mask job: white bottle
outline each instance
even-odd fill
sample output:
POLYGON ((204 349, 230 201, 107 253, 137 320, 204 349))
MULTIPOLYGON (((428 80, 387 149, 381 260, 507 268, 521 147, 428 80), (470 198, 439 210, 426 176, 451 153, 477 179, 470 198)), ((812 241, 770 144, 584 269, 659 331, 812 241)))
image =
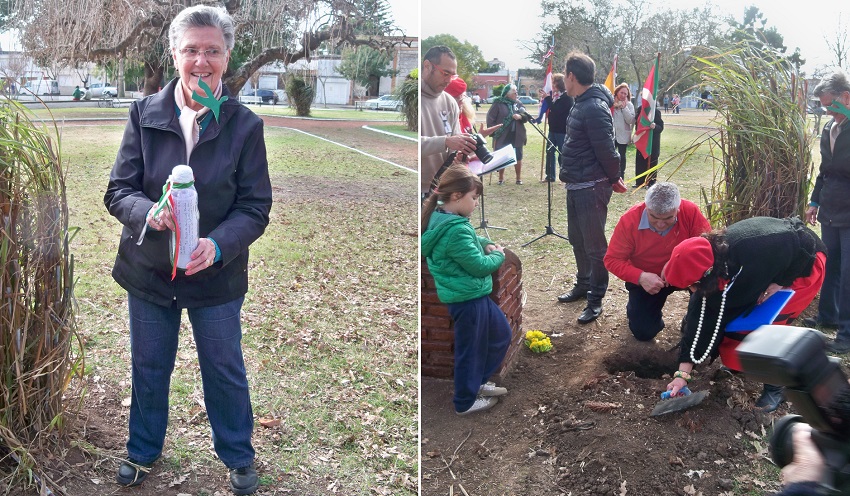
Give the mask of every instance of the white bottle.
MULTIPOLYGON (((179 227, 180 234, 179 255, 176 261, 177 268, 184 269, 191 260, 191 254, 197 248, 199 240, 199 217, 197 192, 194 186, 194 177, 192 169, 187 165, 179 165, 174 167, 171 174, 172 190, 171 195, 174 202, 174 209, 171 214, 179 227)), ((174 258, 174 249, 176 241, 176 232, 172 233, 171 247, 172 259, 174 258)))

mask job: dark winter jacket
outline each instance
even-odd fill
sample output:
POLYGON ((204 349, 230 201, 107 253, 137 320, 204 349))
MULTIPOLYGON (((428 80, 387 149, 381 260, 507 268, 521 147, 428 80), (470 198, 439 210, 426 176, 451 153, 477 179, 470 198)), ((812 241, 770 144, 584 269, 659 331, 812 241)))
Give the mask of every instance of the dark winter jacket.
MULTIPOLYGON (((783 219, 768 217, 754 217, 737 222, 727 228, 726 239, 728 244, 727 265, 730 278, 741 271, 728 293, 720 329, 721 334, 728 323, 755 306, 760 295, 773 283, 786 287, 791 285, 795 279, 810 275, 817 253, 826 253, 826 248, 816 234, 805 226, 799 218, 783 219)), ((715 330, 722 298, 721 291, 707 296, 702 330, 694 354, 695 358, 703 356, 715 330)), ((700 318, 703 297, 699 290, 691 296, 687 312, 687 323, 679 358, 681 362, 693 362, 690 353, 700 318)), ((718 356, 722 334, 715 341, 711 356, 718 356)), ((735 338, 744 336, 730 333, 728 337, 735 338)))
POLYGON ((830 146, 830 130, 835 123, 834 118, 826 124, 823 130, 820 144, 822 161, 812 194, 811 201, 819 205, 817 220, 826 226, 839 227, 846 227, 850 225, 850 170, 850 120, 845 120, 842 124, 842 130, 838 135, 833 151, 830 146))
MULTIPOLYGON (((550 102, 548 119, 549 133, 566 134, 566 124, 568 116, 573 105, 573 98, 564 93, 553 103, 550 102)), ((547 96, 546 98, 551 100, 551 97, 547 96)))
POLYGON ((583 183, 606 178, 612 185, 619 180, 619 155, 614 144, 613 122, 610 108, 613 104, 613 96, 606 88, 598 84, 594 84, 577 97, 567 119, 566 137, 562 150, 559 179, 564 183, 583 183))
POLYGON ((222 304, 244 295, 248 287, 247 269, 250 244, 260 237, 269 221, 272 198, 263 132, 263 121, 232 97, 221 104, 219 120, 211 119, 203 131, 188 164, 193 169, 199 209, 199 236, 212 238, 220 247, 221 259, 208 268, 188 277, 180 270, 171 281, 170 247, 171 231, 147 230, 143 244, 136 244, 145 224, 148 211, 162 193, 162 189, 173 167, 186 162, 186 150, 173 94, 180 81, 175 78, 162 91, 131 104, 129 118, 104 198, 108 211, 124 225, 112 274, 119 285, 135 296, 162 306, 199 307, 222 304))
POLYGON ((436 211, 430 217, 428 227, 421 237, 422 256, 426 258, 429 270, 434 278, 439 299, 444 303, 455 303, 472 300, 492 293, 492 273, 496 271, 504 261, 504 254, 496 250, 486 255, 483 247, 494 243, 486 238, 477 236, 468 218, 453 214, 436 211))

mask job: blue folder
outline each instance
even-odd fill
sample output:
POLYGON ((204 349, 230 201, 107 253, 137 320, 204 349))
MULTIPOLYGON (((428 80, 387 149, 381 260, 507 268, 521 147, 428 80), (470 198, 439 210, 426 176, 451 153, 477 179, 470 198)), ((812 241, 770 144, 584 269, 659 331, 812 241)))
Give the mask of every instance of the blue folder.
POLYGON ((781 289, 772 295, 767 300, 756 306, 751 310, 741 315, 729 323, 726 327, 725 332, 748 332, 753 331, 764 325, 772 324, 776 318, 794 294, 796 291, 789 289, 781 289))

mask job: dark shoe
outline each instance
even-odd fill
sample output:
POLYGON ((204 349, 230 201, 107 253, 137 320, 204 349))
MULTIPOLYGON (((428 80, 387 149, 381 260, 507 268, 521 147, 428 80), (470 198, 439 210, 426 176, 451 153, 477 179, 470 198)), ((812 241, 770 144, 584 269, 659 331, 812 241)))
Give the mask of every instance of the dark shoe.
POLYGON ((818 318, 808 317, 801 320, 801 324, 806 327, 816 329, 826 329, 837 330, 838 327, 837 324, 829 324, 817 321, 818 318))
POLYGON ((253 462, 250 466, 230 470, 230 487, 232 492, 236 495, 247 495, 255 493, 258 487, 258 477, 253 462))
POLYGON ((130 487, 140 485, 146 478, 151 469, 151 465, 146 465, 140 464, 131 459, 123 461, 119 468, 116 478, 117 483, 121 485, 130 487))
POLYGON ((516 183, 517 185, 521 185, 523 184, 522 180, 517 180, 516 183))
POLYGON ((850 352, 850 341, 846 341, 842 340, 840 341, 836 339, 832 341, 827 342, 826 347, 829 352, 836 354, 845 354, 850 352))
POLYGON ((756 407, 761 409, 763 412, 768 413, 775 411, 785 399, 783 393, 783 388, 780 386, 764 384, 763 392, 755 404, 756 407))
POLYGON ((591 322, 597 319, 601 314, 602 310, 602 306, 595 307, 587 306, 578 318, 578 323, 582 324, 586 324, 591 322))
POLYGON ((583 299, 587 297, 587 291, 575 287, 568 292, 558 296, 557 298, 558 302, 563 303, 568 303, 577 301, 583 299))

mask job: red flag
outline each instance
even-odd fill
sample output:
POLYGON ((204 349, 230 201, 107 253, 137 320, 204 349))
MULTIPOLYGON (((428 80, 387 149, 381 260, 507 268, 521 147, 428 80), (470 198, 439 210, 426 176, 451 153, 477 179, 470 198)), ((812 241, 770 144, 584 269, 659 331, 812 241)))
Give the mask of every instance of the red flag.
POLYGON ((547 94, 551 96, 553 88, 552 71, 552 61, 550 57, 549 61, 544 80, 543 91, 547 94))
POLYGON ((660 51, 655 62, 648 75, 645 83, 640 95, 640 112, 636 119, 635 138, 635 145, 637 149, 644 157, 648 159, 652 152, 652 141, 653 131, 650 127, 654 120, 656 107, 657 85, 657 72, 660 60, 660 51))

